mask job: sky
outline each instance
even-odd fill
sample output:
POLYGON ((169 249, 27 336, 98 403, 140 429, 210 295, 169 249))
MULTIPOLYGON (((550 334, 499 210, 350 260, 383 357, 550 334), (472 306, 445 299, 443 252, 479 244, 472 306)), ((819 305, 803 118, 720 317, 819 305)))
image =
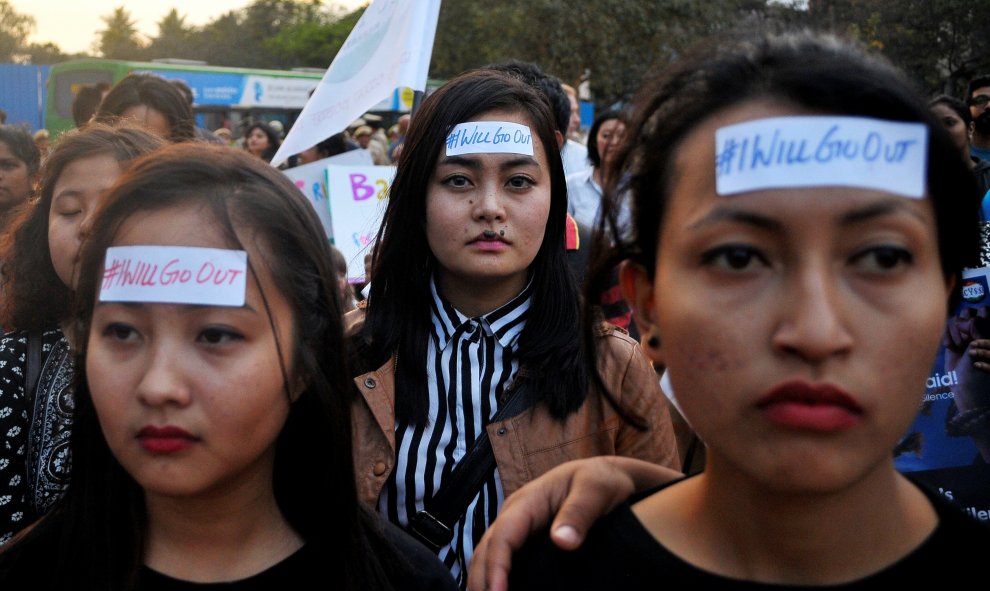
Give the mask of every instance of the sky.
MULTIPOLYGON (((116 7, 123 5, 136 23, 136 27, 141 35, 150 36, 157 34, 157 24, 174 6, 189 25, 202 25, 229 11, 239 9, 251 4, 251 0, 140 0, 128 3, 123 0, 88 0, 84 2, 71 2, 64 0, 8 0, 17 12, 34 17, 37 26, 28 41, 39 43, 53 42, 65 53, 90 52, 98 32, 105 27, 102 17, 111 15, 116 7)), ((349 10, 370 2, 366 0, 324 0, 325 5, 339 5, 349 10)))

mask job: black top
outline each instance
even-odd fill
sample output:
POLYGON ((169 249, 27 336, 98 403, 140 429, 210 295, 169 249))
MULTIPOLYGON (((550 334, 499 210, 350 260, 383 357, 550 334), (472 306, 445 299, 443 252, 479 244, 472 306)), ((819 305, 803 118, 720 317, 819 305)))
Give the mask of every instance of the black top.
MULTIPOLYGON (((317 588, 333 588, 330 577, 326 570, 326 561, 323 554, 313 545, 307 544, 290 556, 266 570, 243 580, 217 583, 194 583, 173 578, 144 567, 140 570, 138 591, 274 591, 317 588)), ((399 528, 389 523, 383 523, 385 538, 396 548, 399 558, 405 562, 390 582, 395 590, 408 591, 456 591, 458 587, 449 571, 435 555, 399 528)))
POLYGON ((844 585, 804 587, 758 583, 725 577, 698 568, 680 559, 655 540, 630 510, 631 504, 669 485, 664 485, 631 499, 594 525, 581 547, 573 552, 561 551, 550 542, 548 530, 535 536, 513 557, 509 588, 513 591, 524 589, 620 589, 624 590, 723 589, 743 591, 797 589, 888 589, 911 588, 963 588, 986 580, 985 562, 990 555, 990 528, 970 517, 929 490, 923 489, 937 511, 939 523, 932 535, 912 552, 893 565, 871 576, 844 585))

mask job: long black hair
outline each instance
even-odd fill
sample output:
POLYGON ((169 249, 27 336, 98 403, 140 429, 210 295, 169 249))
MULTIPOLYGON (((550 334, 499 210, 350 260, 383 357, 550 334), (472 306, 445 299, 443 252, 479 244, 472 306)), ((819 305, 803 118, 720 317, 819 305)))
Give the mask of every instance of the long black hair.
MULTIPOLYGON (((855 46, 832 37, 803 32, 767 37, 711 40, 696 48, 679 63, 639 93, 632 127, 627 132, 625 150, 604 200, 601 239, 589 282, 590 293, 600 293, 607 283, 608 273, 618 261, 629 259, 638 263, 653 276, 662 224, 676 172, 674 168, 679 147, 686 136, 706 119, 732 106, 769 97, 817 113, 861 116, 887 120, 921 122, 929 129, 927 184, 936 215, 941 267, 946 278, 956 278, 956 289, 947 304, 950 311, 960 297, 959 278, 963 267, 975 265, 978 252, 978 201, 970 197, 976 194, 975 183, 943 126, 935 120, 918 90, 895 67, 855 46), (632 227, 621 228, 618 214, 626 198, 631 199, 632 227)), ((585 309, 585 317, 594 313, 585 309)))
POLYGON ((498 110, 521 113, 529 120, 546 153, 551 182, 551 204, 543 242, 530 268, 534 297, 519 343, 519 357, 538 395, 554 416, 562 417, 580 406, 587 394, 589 379, 582 353, 579 295, 565 258, 566 184, 555 134, 555 121, 547 100, 532 88, 515 78, 494 70, 480 69, 459 75, 429 96, 412 119, 390 191, 382 225, 377 236, 366 324, 359 341, 368 347, 364 358, 372 370, 391 356, 398 355, 396 382, 396 416, 420 425, 427 420, 428 400, 425 358, 431 324, 430 278, 437 263, 428 245, 425 227, 426 193, 449 129, 482 113, 498 110))
POLYGON ((83 248, 77 306, 76 417, 71 442, 74 466, 67 494, 46 518, 0 556, 0 581, 27 580, 44 589, 130 589, 142 563, 148 525, 142 489, 115 459, 103 437, 86 381, 85 346, 100 281, 103 258, 123 223, 137 213, 195 204, 213 218, 231 248, 244 248, 239 236, 250 235, 256 260, 249 262, 249 274, 265 267, 293 311, 293 343, 275 343, 280 350, 291 347, 290 363, 282 368, 287 397, 290 384, 307 384, 293 404, 277 441, 273 482, 277 505, 293 529, 326 560, 326 568, 342 589, 388 588, 388 576, 395 564, 376 517, 360 504, 354 479, 347 374, 338 290, 327 242, 316 213, 287 177, 260 160, 240 150, 195 142, 172 145, 135 163, 111 191, 83 248))

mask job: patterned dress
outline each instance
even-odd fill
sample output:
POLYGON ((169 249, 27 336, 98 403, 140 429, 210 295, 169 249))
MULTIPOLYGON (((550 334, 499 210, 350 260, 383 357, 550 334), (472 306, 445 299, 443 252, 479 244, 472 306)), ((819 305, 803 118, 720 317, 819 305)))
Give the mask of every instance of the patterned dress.
POLYGON ((74 375, 72 358, 68 343, 58 328, 42 332, 42 362, 37 384, 38 397, 27 396, 24 391, 27 344, 27 331, 11 332, 0 338, 0 545, 5 544, 12 536, 50 508, 61 495, 67 485, 70 466, 69 441, 74 405, 72 381, 74 375))

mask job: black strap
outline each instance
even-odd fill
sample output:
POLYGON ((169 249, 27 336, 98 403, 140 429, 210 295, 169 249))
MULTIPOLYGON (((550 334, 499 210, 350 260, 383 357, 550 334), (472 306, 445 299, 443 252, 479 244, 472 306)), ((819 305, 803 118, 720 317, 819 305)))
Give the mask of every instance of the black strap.
MULTIPOLYGON (((419 511, 410 521, 409 530, 418 539, 436 552, 449 543, 453 535, 453 527, 465 512, 468 505, 494 470, 496 465, 493 450, 486 430, 482 430, 481 434, 453 469, 447 479, 436 493, 424 502, 424 509, 419 511)), ((492 418, 490 423, 495 423, 519 414, 528 408, 532 397, 525 393, 530 389, 523 386, 512 392, 508 399, 492 418)))
POLYGON ((40 332, 36 331, 29 331, 27 335, 27 352, 25 362, 25 395, 29 400, 33 401, 35 397, 35 392, 42 368, 42 336, 40 332))

